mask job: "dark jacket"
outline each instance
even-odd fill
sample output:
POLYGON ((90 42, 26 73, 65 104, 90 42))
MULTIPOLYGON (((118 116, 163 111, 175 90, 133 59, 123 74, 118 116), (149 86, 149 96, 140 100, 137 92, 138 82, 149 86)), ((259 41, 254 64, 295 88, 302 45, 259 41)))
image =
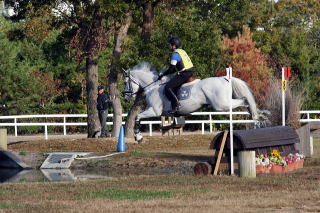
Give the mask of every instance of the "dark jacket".
POLYGON ((97 101, 97 110, 107 110, 108 108, 109 99, 107 95, 104 93, 100 94, 98 94, 97 101))

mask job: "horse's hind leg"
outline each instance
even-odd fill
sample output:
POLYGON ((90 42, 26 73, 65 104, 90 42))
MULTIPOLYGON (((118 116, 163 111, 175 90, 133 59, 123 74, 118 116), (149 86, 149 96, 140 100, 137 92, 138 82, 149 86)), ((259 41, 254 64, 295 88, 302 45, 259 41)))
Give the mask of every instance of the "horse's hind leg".
POLYGON ((247 105, 246 104, 245 99, 232 99, 232 108, 234 109, 240 107, 244 107, 242 106, 247 107, 249 106, 247 105))

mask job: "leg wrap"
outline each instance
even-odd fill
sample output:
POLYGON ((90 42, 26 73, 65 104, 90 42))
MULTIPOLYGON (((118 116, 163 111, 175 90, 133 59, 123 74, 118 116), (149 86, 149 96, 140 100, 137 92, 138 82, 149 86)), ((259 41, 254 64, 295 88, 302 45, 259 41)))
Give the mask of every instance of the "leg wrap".
POLYGON ((136 119, 134 129, 134 133, 137 134, 140 132, 140 125, 141 127, 140 122, 141 121, 137 120, 136 119))

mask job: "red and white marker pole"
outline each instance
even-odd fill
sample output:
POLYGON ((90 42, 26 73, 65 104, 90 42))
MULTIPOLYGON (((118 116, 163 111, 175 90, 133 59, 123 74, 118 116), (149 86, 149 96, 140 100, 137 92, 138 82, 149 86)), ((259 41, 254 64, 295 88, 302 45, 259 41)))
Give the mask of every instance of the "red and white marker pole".
POLYGON ((286 78, 287 80, 290 76, 291 78, 291 67, 283 67, 282 70, 282 126, 285 126, 285 119, 286 121, 285 116, 285 92, 287 88, 287 83, 288 85, 286 78))

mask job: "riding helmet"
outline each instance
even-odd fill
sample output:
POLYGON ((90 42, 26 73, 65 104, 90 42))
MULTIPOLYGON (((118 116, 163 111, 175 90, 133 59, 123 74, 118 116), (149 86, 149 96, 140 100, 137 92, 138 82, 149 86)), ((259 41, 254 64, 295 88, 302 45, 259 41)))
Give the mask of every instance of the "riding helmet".
POLYGON ((181 39, 179 37, 173 36, 168 40, 168 43, 172 44, 170 45, 175 45, 177 49, 178 48, 181 47, 182 43, 181 45, 181 39))

